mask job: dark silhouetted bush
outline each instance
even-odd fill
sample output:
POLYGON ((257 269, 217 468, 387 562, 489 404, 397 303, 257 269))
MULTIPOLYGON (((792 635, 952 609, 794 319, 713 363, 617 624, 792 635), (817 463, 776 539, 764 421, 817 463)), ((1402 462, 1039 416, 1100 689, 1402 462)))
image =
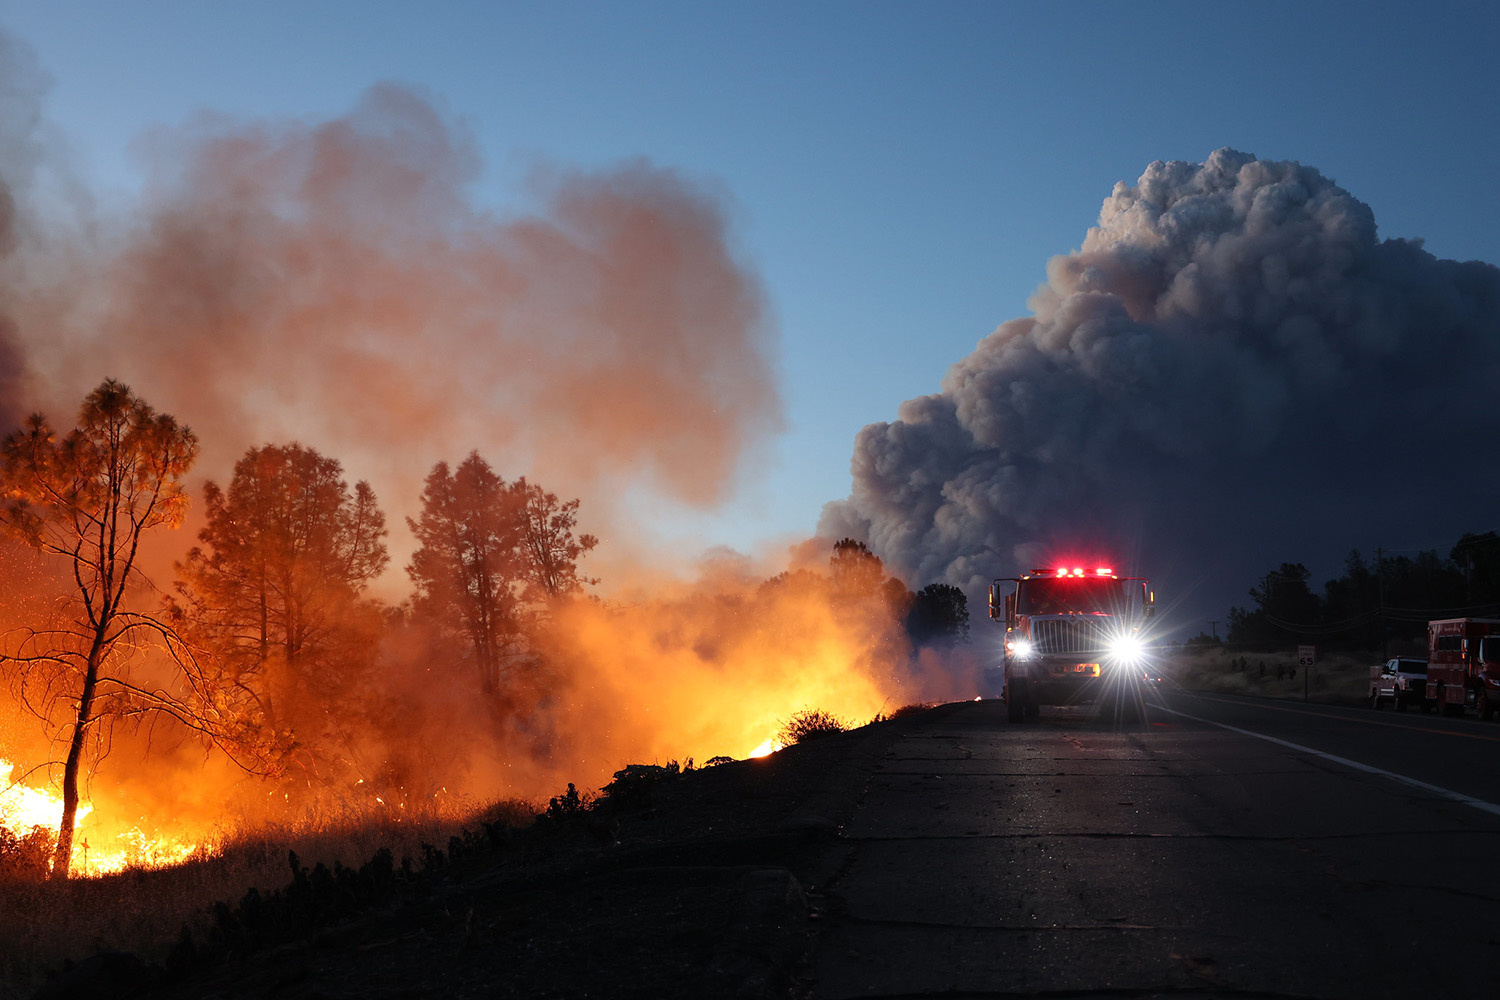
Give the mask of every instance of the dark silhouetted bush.
POLYGON ((819 709, 798 711, 780 727, 775 740, 782 746, 789 746, 806 742, 810 740, 846 732, 850 727, 838 717, 819 709))
POLYGON ((613 780, 602 788, 602 803, 613 808, 624 809, 636 809, 650 807, 654 788, 663 782, 694 770, 694 761, 690 758, 683 764, 671 759, 665 765, 645 764, 632 764, 614 773, 613 780))

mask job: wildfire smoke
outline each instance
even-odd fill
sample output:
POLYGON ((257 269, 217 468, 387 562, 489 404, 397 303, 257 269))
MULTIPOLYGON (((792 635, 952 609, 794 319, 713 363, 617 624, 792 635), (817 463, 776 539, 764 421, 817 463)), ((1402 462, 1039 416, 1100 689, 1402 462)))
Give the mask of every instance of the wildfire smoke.
POLYGON ((855 444, 853 493, 825 509, 820 534, 861 539, 903 576, 942 580, 979 597, 988 581, 1080 548, 1110 553, 1176 596, 1202 586, 1213 602, 1198 609, 1206 619, 1238 597, 1224 586, 1265 572, 1268 543, 1331 568, 1353 548, 1413 536, 1447 539, 1491 527, 1491 473, 1452 489, 1392 488, 1387 471, 1402 464, 1471 469, 1465 429, 1492 426, 1489 387, 1500 364, 1500 270, 1491 264, 1437 259, 1416 240, 1378 237, 1373 209, 1309 165, 1265 160, 1226 147, 1199 162, 1153 162, 1135 184, 1117 183, 1078 251, 1054 257, 1030 304, 1035 314, 1003 323, 950 369, 939 392, 902 403, 896 420, 865 426, 855 444))
MULTIPOLYGON (((625 505, 710 507, 725 500, 781 417, 771 358, 775 341, 756 275, 737 258, 725 206, 709 187, 643 160, 591 171, 538 166, 531 182, 532 211, 507 215, 477 202, 481 166, 472 136, 428 97, 392 84, 374 86, 349 114, 328 122, 242 122, 211 116, 146 137, 148 183, 139 205, 95 205, 51 152, 39 72, 19 42, 0 41, 0 418, 42 409, 62 426, 88 388, 112 376, 195 430, 203 450, 195 475, 221 482, 246 448, 298 440, 340 461, 351 479, 369 480, 394 526, 411 514, 432 464, 477 449, 508 479, 523 475, 581 503, 580 526, 602 539, 586 569, 604 578, 603 601, 560 605, 535 643, 545 667, 518 679, 502 711, 476 694, 470 672, 394 630, 357 684, 327 692, 306 713, 324 715, 338 787, 269 788, 179 734, 120 728, 89 794, 99 817, 135 817, 187 842, 219 823, 276 818, 278 811, 399 806, 401 797, 548 796, 569 781, 596 786, 629 761, 749 754, 797 708, 814 707, 856 720, 924 695, 894 612, 834 598, 816 581, 760 587, 783 566, 686 582, 671 573, 651 532, 634 523, 625 505)), ((164 590, 199 524, 160 539, 142 563, 164 590)), ((50 758, 43 728, 15 725, 0 749, 29 767, 50 758)), ((412 542, 398 529, 381 595, 393 604, 408 596, 401 575, 412 542)), ((25 609, 8 607, 6 625, 27 623, 25 609)))

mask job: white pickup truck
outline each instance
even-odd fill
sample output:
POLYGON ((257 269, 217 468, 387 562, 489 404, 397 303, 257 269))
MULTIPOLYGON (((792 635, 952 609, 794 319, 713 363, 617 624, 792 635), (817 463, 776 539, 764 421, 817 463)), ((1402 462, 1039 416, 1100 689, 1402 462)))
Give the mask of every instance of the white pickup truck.
POLYGON ((1389 702, 1402 711, 1413 705, 1419 706, 1425 711, 1431 711, 1432 705, 1425 697, 1427 674, 1427 660, 1413 657, 1394 657, 1382 664, 1370 667, 1370 705, 1378 710, 1389 702))

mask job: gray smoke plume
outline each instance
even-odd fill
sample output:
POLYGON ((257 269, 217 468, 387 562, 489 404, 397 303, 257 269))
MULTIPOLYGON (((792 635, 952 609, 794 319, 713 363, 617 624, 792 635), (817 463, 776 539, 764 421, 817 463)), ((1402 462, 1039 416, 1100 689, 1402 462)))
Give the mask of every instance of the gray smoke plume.
POLYGON ((1233 603, 1245 604, 1245 588, 1280 561, 1301 561, 1331 577, 1346 552, 1412 544, 1444 550, 1464 531, 1495 528, 1498 469, 1478 450, 1497 428, 1494 390, 1500 370, 1500 271, 1490 264, 1436 259, 1417 240, 1379 239, 1372 209, 1309 166, 1264 160, 1226 147, 1201 163, 1153 162, 1134 186, 1118 182, 1079 251, 1050 260, 1047 281, 1028 302, 1035 315, 1006 322, 949 370, 940 393, 905 402, 896 421, 869 425, 856 438, 851 496, 825 507, 819 534, 860 538, 914 586, 941 580, 981 595, 989 580, 1062 557, 1104 559, 1157 580, 1192 632, 1233 603))

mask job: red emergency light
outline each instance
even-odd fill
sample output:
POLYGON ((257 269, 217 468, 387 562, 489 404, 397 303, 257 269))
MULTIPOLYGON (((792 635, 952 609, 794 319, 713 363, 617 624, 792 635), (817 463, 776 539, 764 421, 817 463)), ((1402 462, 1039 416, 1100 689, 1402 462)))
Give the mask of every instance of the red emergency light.
MULTIPOLYGON (((1085 578, 1089 576, 1082 567, 1076 567, 1070 568, 1063 566, 1053 571, 1053 575, 1059 578, 1085 578)), ((1096 567, 1091 575, 1098 577, 1109 577, 1114 575, 1114 570, 1109 567, 1096 567)), ((1033 571, 1035 575, 1043 575, 1047 571, 1040 569, 1033 571)))

